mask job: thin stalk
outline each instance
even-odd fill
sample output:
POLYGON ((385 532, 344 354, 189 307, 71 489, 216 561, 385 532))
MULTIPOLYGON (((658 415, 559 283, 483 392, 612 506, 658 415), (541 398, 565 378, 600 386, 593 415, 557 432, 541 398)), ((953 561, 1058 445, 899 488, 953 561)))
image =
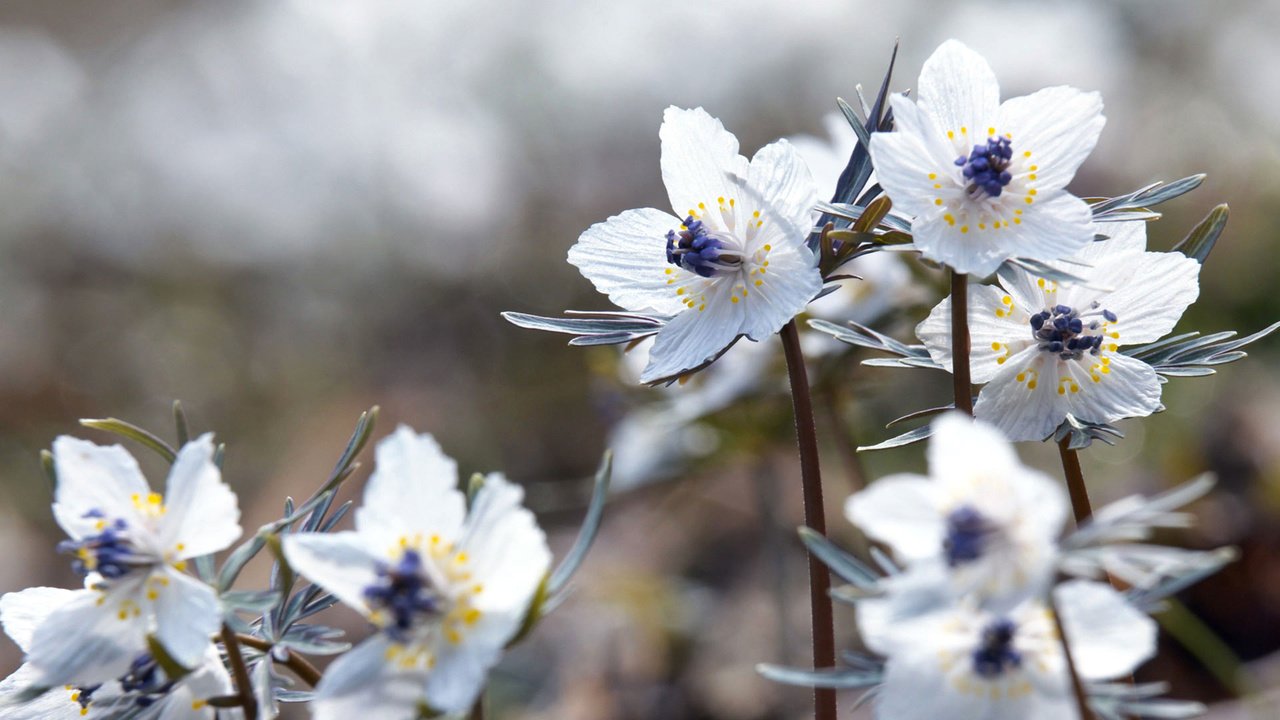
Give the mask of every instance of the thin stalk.
POLYGON ((1076 523, 1078 525, 1092 516, 1092 510, 1077 451, 1069 447, 1070 437, 1064 437, 1058 444, 1060 457, 1076 523))
MULTIPOLYGON (((312 688, 316 687, 322 676, 321 672, 313 665, 296 652, 289 651, 286 660, 282 662, 272 657, 273 662, 286 666, 300 679, 307 683, 312 688)), ((271 643, 256 637, 243 634, 237 634, 236 639, 243 645, 256 649, 269 654, 273 647, 271 643)))
MULTIPOLYGON (((825 518, 816 432, 811 395, 796 325, 794 318, 781 329, 781 334, 791 387, 801 468, 805 521, 806 525, 818 533, 826 535, 825 518)), ((812 624, 813 660, 815 668, 833 667, 835 663, 835 645, 832 601, 829 594, 831 582, 829 572, 825 565, 810 553, 809 566, 812 624)), ((815 720, 837 720, 836 692, 832 689, 815 689, 815 720)))
POLYGON ((483 693, 476 701, 469 716, 469 720, 484 720, 484 710, 483 693))
POLYGON ((1097 720, 1088 703, 1088 697, 1078 673, 1058 607, 1055 603, 1051 601, 1055 625, 1059 636, 1074 695, 1080 714, 1081 720, 1097 720))
POLYGON ((238 695, 240 699, 240 704, 244 711, 245 720, 257 720, 258 714, 258 709, 252 686, 241 651, 238 635, 224 622, 221 634, 231 668, 238 695))
POLYGON ((951 325, 953 365, 953 393, 956 408, 972 416, 973 414, 970 362, 971 341, 968 321, 967 292, 968 280, 967 275, 951 270, 951 325))

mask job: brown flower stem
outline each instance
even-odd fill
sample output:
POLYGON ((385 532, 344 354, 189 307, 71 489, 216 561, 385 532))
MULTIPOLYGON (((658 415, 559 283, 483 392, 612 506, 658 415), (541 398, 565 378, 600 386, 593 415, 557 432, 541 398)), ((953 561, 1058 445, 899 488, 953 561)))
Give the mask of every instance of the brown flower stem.
POLYGON ((241 706, 244 711, 245 720, 257 720, 258 714, 258 709, 252 686, 240 647, 238 636, 225 622, 222 627, 222 638, 228 657, 241 706))
POLYGON ((1051 600, 1052 613, 1061 644, 1075 699, 1080 712, 1081 720, 1097 720, 1089 705, 1087 694, 1078 673, 1057 604, 1051 600))
MULTIPOLYGON (((286 660, 282 661, 276 660, 272 655, 272 660, 278 664, 282 664, 287 667, 299 678, 313 688, 318 684, 322 676, 321 672, 299 654, 289 650, 286 660)), ((243 634, 237 634, 236 639, 242 644, 269 654, 273 647, 271 643, 256 637, 243 634)))
POLYGON ((1077 451, 1069 447, 1070 437, 1064 437, 1058 444, 1059 452, 1076 523, 1078 525, 1092 516, 1092 510, 1077 451))
POLYGON ((970 364, 970 353, 971 345, 968 321, 967 275, 951 270, 951 320, 953 380, 953 391, 956 409, 972 416, 973 412, 970 364))
POLYGON ((483 694, 476 701, 470 713, 469 720, 484 720, 484 709, 483 694))
MULTIPOLYGON (((791 319, 781 330, 781 334, 791 387, 801 468, 805 521, 808 527, 821 534, 826 535, 825 518, 815 423, 811 395, 795 320, 791 319)), ((812 627, 813 660, 815 668, 834 667, 835 661, 834 625, 832 602, 829 593, 831 582, 829 572, 825 565, 810 553, 809 563, 812 627)), ((815 689, 815 720, 837 720, 836 692, 832 689, 815 689)))

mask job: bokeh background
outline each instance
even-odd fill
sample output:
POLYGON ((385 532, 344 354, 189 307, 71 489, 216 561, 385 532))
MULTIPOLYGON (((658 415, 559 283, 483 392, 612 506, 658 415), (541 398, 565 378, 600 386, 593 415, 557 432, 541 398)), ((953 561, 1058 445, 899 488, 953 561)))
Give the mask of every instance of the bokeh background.
MULTIPOLYGON (((922 59, 947 36, 961 38, 991 59, 1006 98, 1058 83, 1102 91, 1109 125, 1072 187, 1080 195, 1112 195, 1202 171, 1210 175, 1201 190, 1161 208, 1167 216, 1151 227, 1151 246, 1168 249, 1216 203, 1230 202, 1233 219, 1202 274, 1202 295, 1180 328, 1255 330, 1280 317, 1276 283, 1280 195, 1280 5, 1269 0, 878 2, 467 0, 395 1, 10 0, 0 7, 0 588, 77 583, 57 543, 38 452, 63 432, 108 441, 75 421, 112 415, 170 434, 170 401, 181 398, 197 430, 214 430, 228 446, 226 476, 240 494, 247 529, 277 517, 284 495, 305 496, 326 476, 360 410, 382 406, 381 435, 401 421, 437 435, 466 471, 500 469, 522 482, 560 552, 569 544, 583 508, 587 479, 616 426, 639 413, 665 411, 700 383, 666 392, 635 388, 614 349, 567 349, 562 338, 514 328, 497 316, 507 308, 546 314, 608 306, 563 258, 582 228, 629 207, 664 206, 656 131, 666 105, 704 106, 738 135, 747 153, 780 135, 825 135, 835 98, 878 85, 896 37, 903 41, 895 90, 912 87, 922 59)), ((495 673, 491 716, 511 720, 707 719, 803 718, 809 693, 764 682, 752 668, 758 661, 804 664, 808 639, 804 555, 793 532, 802 514, 777 342, 737 350, 756 374, 753 397, 674 429, 679 458, 635 452, 575 596, 495 673)), ((1270 340, 1214 377, 1171 381, 1162 415, 1124 425, 1124 442, 1087 451, 1084 466, 1097 499, 1157 490, 1212 469, 1221 486, 1196 508, 1200 527, 1168 539, 1194 547, 1237 544, 1242 560, 1180 597, 1204 631, 1198 658, 1169 636, 1139 679, 1171 679, 1177 695, 1211 702, 1215 718, 1275 718, 1280 699, 1280 345, 1270 340)), ((857 366, 864 355, 817 350, 831 532, 851 548, 861 542, 839 510, 856 479, 848 450, 889 437, 884 422, 947 397, 946 377, 857 366)), ((939 278, 916 266, 917 293, 892 300, 876 322, 903 340, 939 294, 939 278)), ((862 457, 866 477, 924 467, 920 446, 862 457)), ((1023 457, 1056 473, 1052 447, 1025 445, 1023 457)), ((851 610, 837 617, 843 644, 856 646, 851 610)), ((0 642, 0 671, 21 661, 8 640, 0 642)), ((333 613, 329 621, 365 632, 352 613, 333 613)), ((266 568, 253 566, 243 585, 263 583, 266 568)), ((157 485, 164 468, 145 459, 157 485)), ((344 492, 357 497, 362 471, 344 492)))

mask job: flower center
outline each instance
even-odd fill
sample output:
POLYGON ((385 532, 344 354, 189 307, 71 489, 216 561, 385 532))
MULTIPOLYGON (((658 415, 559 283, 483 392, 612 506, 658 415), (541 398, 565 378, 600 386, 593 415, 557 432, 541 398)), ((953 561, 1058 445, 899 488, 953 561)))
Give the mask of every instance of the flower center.
POLYGON ((703 222, 690 215, 685 218, 682 229, 669 231, 666 236, 666 253, 667 261, 705 278, 719 276, 740 271, 744 260, 744 252, 739 241, 730 233, 712 233, 703 222))
POLYGON ((1105 325, 1118 321, 1118 315, 1106 309, 1098 310, 1099 304, 1095 301, 1086 313, 1081 313, 1070 306, 1058 305, 1031 316, 1030 321, 1033 336, 1042 351, 1057 354, 1063 359, 1080 359, 1086 351, 1097 356, 1105 337, 1105 325))
POLYGON ((949 513, 947 517, 947 534, 944 540, 944 549, 949 566, 953 567, 980 559, 986 547, 988 538, 995 530, 985 517, 971 506, 964 505, 949 513))
POLYGON ((57 547, 59 552, 73 554, 72 567, 78 574, 85 575, 95 571, 108 579, 117 579, 136 569, 152 566, 152 561, 137 552, 128 537, 128 524, 121 518, 109 523, 100 510, 92 509, 82 517, 97 519, 98 534, 86 537, 79 541, 67 540, 59 543, 57 547))
POLYGON ((420 618, 445 615, 444 598, 435 588, 425 572, 420 554, 413 549, 406 549, 394 565, 381 564, 377 567, 378 579, 375 583, 366 587, 363 592, 365 599, 374 611, 389 613, 391 621, 385 626, 394 638, 404 638, 420 618))
POLYGON ((1007 137, 995 138, 988 138, 985 145, 975 145, 969 156, 959 156, 954 163, 962 168, 962 173, 969 182, 966 190, 972 198, 977 199, 984 195, 998 198, 1012 179, 1012 175, 1007 170, 1012 158, 1011 142, 1007 137))
POLYGON ((1011 646, 1017 627, 1009 620, 1004 619, 993 622, 983 629, 979 647, 972 654, 973 668, 975 673, 981 677, 989 679, 997 678, 1004 673, 1018 668, 1022 660, 1022 655, 1011 646))
MULTIPOLYGON (((133 660, 127 673, 118 679, 121 689, 127 696, 113 697, 105 700, 112 709, 120 710, 120 703, 127 702, 139 708, 146 708, 165 697, 176 686, 176 681, 169 679, 160 668, 158 663, 150 653, 143 653, 133 660)), ((83 714, 87 714, 89 708, 94 702, 93 695, 101 688, 102 684, 73 687, 72 699, 80 704, 83 714)))

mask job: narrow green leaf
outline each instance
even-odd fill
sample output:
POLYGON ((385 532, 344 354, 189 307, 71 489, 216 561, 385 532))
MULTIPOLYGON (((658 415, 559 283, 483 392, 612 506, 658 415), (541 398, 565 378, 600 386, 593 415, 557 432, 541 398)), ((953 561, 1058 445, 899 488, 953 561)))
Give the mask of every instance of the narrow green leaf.
POLYGON ((1229 216, 1229 207, 1225 204, 1219 204, 1180 242, 1172 250, 1179 251, 1203 264, 1224 230, 1229 216))
POLYGON ((168 462, 172 464, 176 456, 175 450, 157 436, 145 430, 130 423, 114 418, 104 419, 81 419, 80 423, 87 427, 108 432, 131 439, 143 445, 157 453, 168 462))

